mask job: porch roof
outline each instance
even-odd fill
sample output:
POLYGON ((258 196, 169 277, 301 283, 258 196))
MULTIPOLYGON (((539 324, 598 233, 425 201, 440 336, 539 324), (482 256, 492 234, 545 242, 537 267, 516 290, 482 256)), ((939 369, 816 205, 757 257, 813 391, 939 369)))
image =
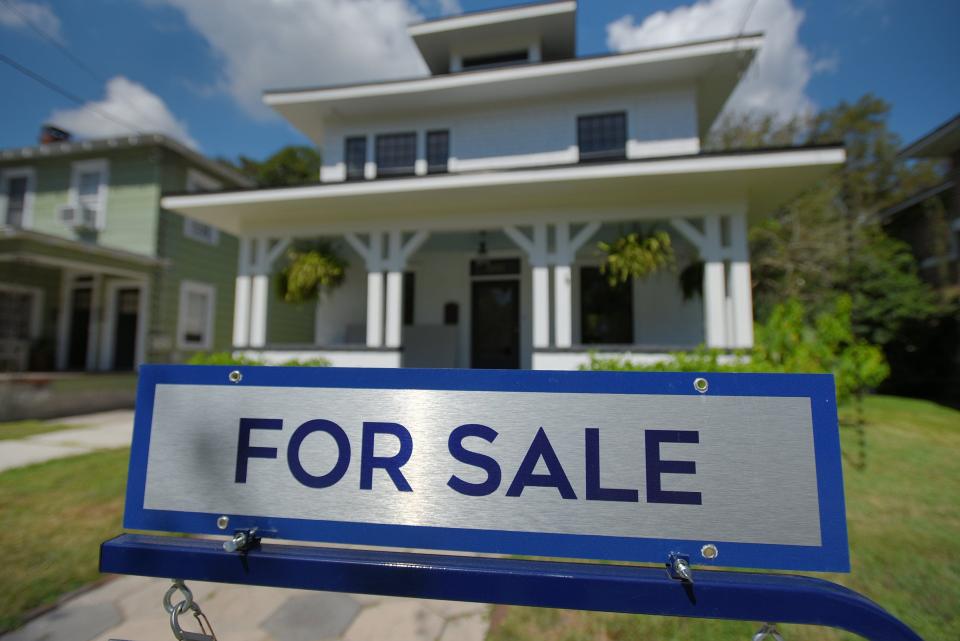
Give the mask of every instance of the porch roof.
POLYGON ((72 240, 38 232, 8 227, 0 227, 0 262, 13 261, 39 264, 62 268, 140 278, 150 273, 152 269, 164 265, 166 261, 153 257, 72 240))
POLYGON ((726 206, 742 209, 754 217, 768 213, 787 198, 812 185, 845 160, 844 148, 833 145, 699 154, 672 157, 471 173, 462 173, 266 189, 164 196, 162 206, 237 235, 323 234, 366 230, 374 227, 442 230, 491 228, 561 218, 575 221, 627 219, 702 215, 726 206))

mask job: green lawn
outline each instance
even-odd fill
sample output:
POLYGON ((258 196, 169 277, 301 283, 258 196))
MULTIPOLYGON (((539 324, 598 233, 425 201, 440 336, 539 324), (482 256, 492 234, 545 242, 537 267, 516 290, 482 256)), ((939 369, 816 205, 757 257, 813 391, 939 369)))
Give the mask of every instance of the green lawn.
POLYGON ((0 633, 18 626, 27 611, 53 602, 60 596, 98 579, 98 550, 101 542, 119 533, 125 485, 128 450, 122 449, 94 453, 6 471, 0 474, 0 549, 3 555, 3 571, 0 577, 0 633))
POLYGON ((24 421, 0 422, 0 440, 18 439, 44 433, 53 432, 70 429, 76 429, 83 426, 73 425, 37 420, 22 420, 24 421))
MULTIPOLYGON (((867 448, 866 468, 862 471, 845 461, 845 483, 852 562, 852 574, 824 576, 869 596, 913 627, 927 641, 960 639, 960 459, 960 413, 928 402, 891 397, 867 398, 865 409, 867 448)), ((513 607, 491 633, 488 641, 603 641, 708 639, 712 641, 740 641, 751 638, 758 626, 753 623, 605 614, 513 607)), ((812 626, 785 625, 781 630, 788 641, 856 639, 854 635, 812 626)), ((858 438, 853 428, 842 429, 843 448, 856 460, 858 438)))

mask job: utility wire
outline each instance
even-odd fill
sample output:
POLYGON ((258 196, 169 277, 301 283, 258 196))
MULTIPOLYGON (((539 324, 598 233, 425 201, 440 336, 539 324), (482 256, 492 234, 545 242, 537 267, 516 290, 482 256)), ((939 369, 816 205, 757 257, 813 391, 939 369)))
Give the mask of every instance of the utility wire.
MULTIPOLYGON (((98 72, 69 50, 58 38, 42 27, 19 9, 13 0, 0 0, 40 37, 57 49, 74 64, 96 81, 105 85, 108 81, 107 75, 98 72)), ((132 109, 137 115, 145 121, 151 120, 134 104, 128 101, 126 105, 132 109)))
POLYGON ((12 12, 18 15, 20 19, 40 37, 59 50, 79 68, 85 72, 98 82, 106 82, 107 78, 94 70, 82 60, 74 54, 54 36, 34 22, 31 18, 20 10, 15 3, 10 0, 2 0, 12 12))
POLYGON ((127 122, 93 106, 90 102, 74 94, 40 74, 26 67, 5 55, 0 52, 0 62, 8 65, 21 73, 80 106, 91 111, 104 118, 122 126, 138 134, 142 133, 137 127, 127 122))

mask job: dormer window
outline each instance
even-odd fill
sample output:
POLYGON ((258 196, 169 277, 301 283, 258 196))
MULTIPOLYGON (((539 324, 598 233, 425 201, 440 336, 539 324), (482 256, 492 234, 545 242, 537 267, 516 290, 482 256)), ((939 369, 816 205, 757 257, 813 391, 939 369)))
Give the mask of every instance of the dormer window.
POLYGON ((530 61, 529 49, 476 56, 463 57, 461 65, 463 70, 470 70, 508 66, 526 63, 530 61))
POLYGON ((390 134, 377 135, 376 140, 376 152, 377 176, 382 177, 414 175, 417 151, 416 136, 415 132, 410 133, 390 134))
POLYGON ((577 130, 579 154, 580 161, 609 160, 622 159, 626 157, 626 112, 621 112, 579 116, 577 123, 577 130))

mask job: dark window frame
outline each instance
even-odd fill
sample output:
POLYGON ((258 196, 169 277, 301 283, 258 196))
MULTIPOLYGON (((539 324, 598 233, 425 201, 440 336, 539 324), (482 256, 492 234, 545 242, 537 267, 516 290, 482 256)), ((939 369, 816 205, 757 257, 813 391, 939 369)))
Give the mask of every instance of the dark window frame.
POLYGON ((606 280, 606 276, 601 273, 598 267, 590 265, 584 265, 579 268, 579 281, 578 286, 580 299, 579 303, 581 336, 580 343, 584 345, 629 345, 634 343, 633 281, 629 280, 611 288, 606 280), (606 329, 615 333, 606 337, 602 336, 602 328, 591 327, 591 317, 612 310, 622 313, 622 318, 607 324, 606 329), (599 295, 591 296, 585 289, 591 286, 601 288, 599 295), (587 309, 589 303, 602 301, 601 309, 587 309), (624 300, 617 301, 621 296, 624 300))
POLYGON ((402 307, 402 324, 405 326, 410 326, 415 324, 415 295, 416 283, 415 272, 409 271, 403 272, 402 307))
POLYGON ((577 119, 577 140, 580 162, 586 162, 602 160, 621 160, 626 158, 627 130, 627 111, 614 111, 601 113, 580 115, 577 119), (595 139, 587 140, 587 135, 594 135, 595 139))
POLYGON ((344 160, 346 171, 346 181, 364 180, 365 176, 365 167, 367 160, 367 136, 349 136, 345 138, 344 145, 344 160), (360 159, 359 167, 354 163, 351 162, 351 143, 361 143, 357 146, 362 152, 360 159))
POLYGON ((448 173, 448 169, 450 152, 450 133, 449 129, 440 129, 436 130, 426 131, 425 150, 428 174, 437 174, 448 173), (434 156, 434 148, 431 144, 433 138, 444 137, 443 153, 438 155, 442 156, 442 163, 439 158, 434 156))
POLYGON ((375 158, 378 177, 387 177, 410 176, 415 175, 417 155, 417 132, 401 132, 395 133, 378 134, 375 139, 375 158), (387 155, 402 156, 394 149, 385 149, 388 143, 401 141, 407 146, 403 155, 408 162, 386 164, 387 159, 394 160, 387 155))

